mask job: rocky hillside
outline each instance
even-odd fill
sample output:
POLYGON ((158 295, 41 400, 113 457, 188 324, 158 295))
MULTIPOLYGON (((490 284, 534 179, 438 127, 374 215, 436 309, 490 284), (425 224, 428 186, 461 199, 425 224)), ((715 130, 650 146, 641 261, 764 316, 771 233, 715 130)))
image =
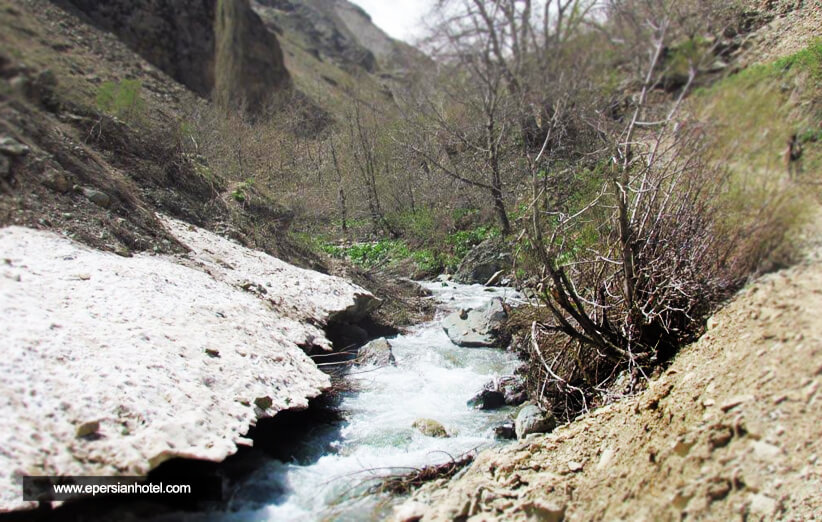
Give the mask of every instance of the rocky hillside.
POLYGON ((367 13, 347 0, 312 0, 306 1, 284 0, 254 0, 255 8, 272 29, 300 43, 307 51, 320 60, 331 60, 350 70, 357 68, 370 72, 389 72, 409 66, 413 60, 422 58, 419 51, 401 42, 392 39, 373 23, 367 13))
POLYGON ((272 94, 290 85, 290 78, 284 66, 282 54, 276 36, 267 30, 246 0, 223 2, 216 0, 175 2, 119 1, 57 0, 58 4, 104 30, 111 32, 145 59, 196 93, 208 99, 216 88, 222 96, 236 100, 242 99, 255 111, 271 101, 272 94))

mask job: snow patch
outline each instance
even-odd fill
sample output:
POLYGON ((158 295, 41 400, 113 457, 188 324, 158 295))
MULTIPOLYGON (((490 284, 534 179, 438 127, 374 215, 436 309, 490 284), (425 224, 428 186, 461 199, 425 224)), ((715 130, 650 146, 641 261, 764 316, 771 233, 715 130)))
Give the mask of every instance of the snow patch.
POLYGON ((367 291, 342 279, 301 269, 184 223, 162 218, 167 226, 192 252, 179 257, 138 255, 130 259, 94 250, 52 233, 17 227, 0 229, 0 376, 0 512, 32 506, 21 500, 22 475, 141 475, 169 458, 182 457, 219 461, 235 452, 251 424, 284 409, 303 408, 330 383, 299 346, 331 346, 320 328, 336 313, 365 314, 379 303, 367 291))

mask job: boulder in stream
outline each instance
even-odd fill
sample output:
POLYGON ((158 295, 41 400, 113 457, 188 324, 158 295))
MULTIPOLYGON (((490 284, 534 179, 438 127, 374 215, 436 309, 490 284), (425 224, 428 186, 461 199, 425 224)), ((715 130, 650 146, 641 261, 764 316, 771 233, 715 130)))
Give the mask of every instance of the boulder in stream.
POLYGON ((449 436, 442 424, 434 420, 422 418, 416 420, 411 426, 416 429, 426 436, 438 438, 448 438, 449 436))
POLYGON ((494 298, 484 306, 476 309, 468 309, 455 312, 444 318, 442 322, 443 327, 448 336, 454 344, 464 347, 490 347, 498 344, 498 337, 506 319, 507 315, 501 298, 494 298))
POLYGON ((516 438, 516 433, 514 423, 510 422, 505 422, 507 423, 494 427, 493 430, 494 438, 497 440, 510 440, 516 438))
POLYGON ((485 384, 482 390, 472 397, 466 404, 477 409, 495 409, 504 406, 517 406, 523 403, 527 400, 527 393, 525 389, 525 383, 523 378, 517 375, 510 375, 502 377, 496 377, 485 384))
POLYGON ((363 365, 386 366, 391 365, 396 367, 396 360, 393 354, 391 342, 384 338, 380 338, 370 342, 358 350, 357 365, 363 365))
POLYGON ((476 395, 467 402, 467 405, 475 409, 484 410, 491 410, 500 408, 506 405, 505 401, 505 397, 502 392, 493 390, 485 389, 476 395))

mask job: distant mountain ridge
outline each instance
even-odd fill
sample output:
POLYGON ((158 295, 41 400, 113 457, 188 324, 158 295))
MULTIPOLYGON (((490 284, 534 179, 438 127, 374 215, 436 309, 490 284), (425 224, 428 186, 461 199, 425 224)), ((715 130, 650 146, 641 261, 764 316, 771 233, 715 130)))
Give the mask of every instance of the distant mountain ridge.
POLYGON ((425 56, 408 44, 392 38, 374 24, 369 14, 360 7, 346 0, 253 0, 252 6, 272 29, 281 32, 286 31, 296 35, 317 59, 331 60, 346 68, 358 67, 370 73, 395 71, 405 69, 425 56))
MULTIPOLYGON (((295 89, 303 93, 319 81, 327 81, 331 90, 339 91, 338 84, 370 84, 369 89, 391 91, 380 79, 400 77, 427 57, 411 46, 390 37, 372 22, 371 18, 363 9, 347 0, 51 0, 56 4, 115 36, 148 61, 202 97, 209 98, 216 94, 216 100, 227 106, 244 106, 254 113, 276 98, 287 99, 295 85, 292 79, 300 79, 295 89), (284 43, 293 67, 284 58, 284 43), (374 80, 363 79, 363 73, 374 80)), ((309 98, 329 98, 325 93, 307 92, 309 98)))

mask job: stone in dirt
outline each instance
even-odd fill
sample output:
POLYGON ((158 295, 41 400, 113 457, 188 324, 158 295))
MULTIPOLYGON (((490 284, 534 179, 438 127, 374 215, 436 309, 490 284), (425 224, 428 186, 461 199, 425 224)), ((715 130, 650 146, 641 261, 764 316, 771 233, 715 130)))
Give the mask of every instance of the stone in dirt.
POLYGON ((190 249, 186 255, 173 257, 139 254, 129 258, 94 250, 53 233, 17 227, 0 228, 0 251, 8 261, 3 269, 9 277, 0 277, 0 344, 3 350, 0 371, 0 512, 37 506, 19 497, 19 472, 49 475, 143 475, 166 460, 179 457, 219 462, 237 451, 251 425, 286 409, 300 409, 330 386, 330 380, 299 347, 307 343, 331 349, 322 329, 336 315, 352 317, 372 309, 378 302, 369 292, 342 279, 299 268, 176 220, 162 219, 165 226, 190 249), (242 291, 237 285, 251 279, 264 285, 269 293, 263 296, 242 291))
POLYGON ((426 436, 438 438, 448 438, 449 436, 442 424, 432 419, 426 419, 422 418, 415 421, 411 426, 416 429, 426 436))
POLYGON ((388 365, 396 366, 396 360, 393 354, 391 343, 386 338, 382 338, 371 341, 358 350, 357 365, 389 366, 388 365))
POLYGON ((89 188, 82 188, 83 195, 96 205, 102 208, 110 208, 112 203, 111 197, 107 194, 101 191, 89 188))
POLYGON ((67 193, 71 188, 71 183, 63 173, 52 168, 45 176, 43 180, 43 185, 59 193, 67 193))
POLYGON ((535 404, 528 404, 521 409, 518 414, 515 421, 515 429, 517 438, 521 439, 530 434, 551 432, 556 426, 556 420, 551 412, 545 412, 535 404))
POLYGON ((30 148, 11 137, 0 138, 0 153, 12 157, 18 157, 26 155, 30 152, 30 148))
POLYGON ((455 312, 443 319, 442 324, 445 331, 454 344, 464 347, 491 347, 498 344, 498 337, 507 315, 501 298, 494 298, 483 307, 455 312))

